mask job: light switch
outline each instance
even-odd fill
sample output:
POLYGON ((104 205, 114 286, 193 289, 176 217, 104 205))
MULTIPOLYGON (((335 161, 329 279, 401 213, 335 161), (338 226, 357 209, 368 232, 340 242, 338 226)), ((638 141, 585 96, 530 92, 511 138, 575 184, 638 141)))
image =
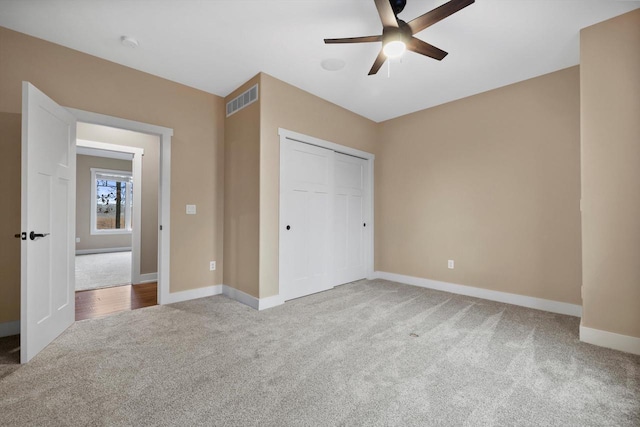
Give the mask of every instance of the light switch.
POLYGON ((196 205, 186 205, 186 214, 190 214, 195 215, 196 213, 196 205))

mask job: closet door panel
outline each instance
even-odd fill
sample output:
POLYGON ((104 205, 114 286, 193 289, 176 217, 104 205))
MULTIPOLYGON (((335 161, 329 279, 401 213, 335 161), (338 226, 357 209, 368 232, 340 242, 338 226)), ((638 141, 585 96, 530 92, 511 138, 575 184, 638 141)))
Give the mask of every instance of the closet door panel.
POLYGON ((333 210, 334 166, 334 151, 294 141, 287 141, 281 145, 281 162, 280 257, 280 293, 288 300, 332 288, 331 267, 333 260, 331 256, 331 230, 333 210))
POLYGON ((334 262, 335 276, 334 274, 335 285, 342 284, 361 279, 366 277, 365 254, 364 238, 366 218, 365 213, 365 205, 367 160, 339 153, 335 154, 335 198, 334 221, 334 252, 336 256, 334 262))

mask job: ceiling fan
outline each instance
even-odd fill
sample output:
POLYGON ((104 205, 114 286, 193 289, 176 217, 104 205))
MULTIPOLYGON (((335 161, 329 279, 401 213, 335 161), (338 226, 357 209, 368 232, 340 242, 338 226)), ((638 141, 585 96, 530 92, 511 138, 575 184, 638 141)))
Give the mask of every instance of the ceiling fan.
POLYGON ((473 4, 476 0, 452 0, 414 19, 407 23, 397 17, 406 5, 406 0, 374 0, 378 12, 383 25, 383 35, 345 38, 324 39, 325 44, 381 42, 383 45, 368 75, 376 74, 388 57, 400 57, 406 49, 438 60, 443 59, 448 53, 415 37, 415 34, 468 6, 473 4))

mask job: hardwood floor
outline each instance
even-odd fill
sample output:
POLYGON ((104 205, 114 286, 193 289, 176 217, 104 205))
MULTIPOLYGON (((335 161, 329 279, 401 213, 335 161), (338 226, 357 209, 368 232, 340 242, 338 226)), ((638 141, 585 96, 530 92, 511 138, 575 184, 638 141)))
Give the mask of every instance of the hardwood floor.
POLYGON ((150 306, 157 305, 157 283, 147 283, 133 286, 129 285, 93 290, 81 291, 75 292, 75 302, 76 310, 75 321, 99 317, 123 311, 127 311, 150 306))

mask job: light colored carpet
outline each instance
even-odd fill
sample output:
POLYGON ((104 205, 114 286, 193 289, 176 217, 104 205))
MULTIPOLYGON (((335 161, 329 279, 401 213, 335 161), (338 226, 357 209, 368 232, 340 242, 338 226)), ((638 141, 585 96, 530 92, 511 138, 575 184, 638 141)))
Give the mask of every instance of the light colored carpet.
POLYGON ((640 426, 640 357, 580 343, 577 335, 580 319, 383 281, 360 281, 259 312, 220 295, 167 306, 157 306, 76 323, 25 367, 4 366, 12 371, 0 380, 0 425, 90 425, 94 426, 147 425, 327 426, 331 425, 402 426, 516 426, 640 426))
POLYGON ((75 257, 76 291, 105 288, 114 286, 131 284, 131 251, 119 252, 95 254, 78 255, 75 257))

